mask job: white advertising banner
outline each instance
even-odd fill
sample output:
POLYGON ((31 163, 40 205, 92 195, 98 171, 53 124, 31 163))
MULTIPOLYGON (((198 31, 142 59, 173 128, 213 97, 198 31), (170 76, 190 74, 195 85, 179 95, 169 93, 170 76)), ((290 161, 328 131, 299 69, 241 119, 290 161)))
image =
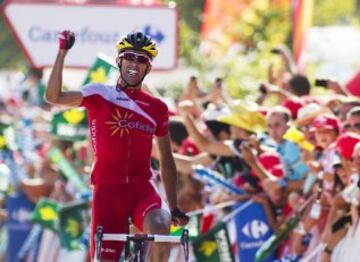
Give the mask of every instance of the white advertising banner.
POLYGON ((65 29, 75 32, 76 38, 75 46, 70 50, 64 66, 85 68, 93 64, 98 52, 102 52, 115 59, 116 54, 115 45, 118 39, 129 32, 136 30, 144 32, 154 38, 157 42, 159 54, 153 63, 153 70, 168 70, 173 68, 177 65, 178 35, 178 18, 176 9, 165 6, 150 6, 98 5, 92 4, 78 5, 51 3, 21 2, 5 2, 3 9, 4 17, 32 65, 38 67, 53 66, 58 47, 57 34, 65 29))

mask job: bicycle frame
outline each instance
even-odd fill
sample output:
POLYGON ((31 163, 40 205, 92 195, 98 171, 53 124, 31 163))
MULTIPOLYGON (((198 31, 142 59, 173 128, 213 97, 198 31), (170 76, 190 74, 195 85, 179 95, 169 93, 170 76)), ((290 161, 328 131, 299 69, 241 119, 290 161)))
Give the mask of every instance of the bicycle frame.
POLYGON ((130 242, 134 242, 135 246, 135 262, 142 262, 143 248, 145 242, 147 241, 167 243, 178 243, 182 245, 184 250, 185 260, 187 262, 189 255, 189 250, 188 241, 189 233, 187 229, 184 229, 182 236, 157 235, 143 234, 103 234, 103 226, 98 226, 96 230, 95 239, 95 253, 94 262, 100 262, 101 258, 101 253, 102 241, 121 241, 126 242, 125 250, 126 258, 129 252, 130 254, 129 246, 130 242))

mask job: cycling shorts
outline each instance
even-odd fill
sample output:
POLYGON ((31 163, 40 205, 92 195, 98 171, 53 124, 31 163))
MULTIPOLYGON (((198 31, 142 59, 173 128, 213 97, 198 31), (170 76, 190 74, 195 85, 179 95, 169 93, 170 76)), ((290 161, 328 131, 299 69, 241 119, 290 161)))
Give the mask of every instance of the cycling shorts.
MULTIPOLYGON (((129 218, 136 227, 142 231, 143 231, 143 224, 146 214, 153 209, 163 208, 168 210, 167 206, 161 199, 153 182, 149 181, 141 184, 105 184, 95 185, 93 195, 92 218, 91 233, 90 254, 92 258, 94 257, 95 247, 95 235, 97 226, 102 225, 104 234, 109 233, 113 234, 120 233, 129 233, 129 218)), ((124 242, 116 241, 103 241, 101 259, 115 260, 118 261, 124 246, 124 242)))

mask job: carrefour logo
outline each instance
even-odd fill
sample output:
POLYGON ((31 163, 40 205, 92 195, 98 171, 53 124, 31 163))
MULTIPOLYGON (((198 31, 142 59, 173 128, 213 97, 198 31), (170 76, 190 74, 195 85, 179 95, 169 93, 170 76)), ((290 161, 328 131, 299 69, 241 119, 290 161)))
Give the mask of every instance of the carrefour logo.
POLYGON ((257 239, 258 239, 266 235, 266 234, 269 230, 269 228, 267 224, 260 220, 252 220, 244 225, 242 229, 243 234, 250 238, 257 239))
POLYGON ((20 208, 20 209, 13 211, 11 214, 12 219, 20 223, 26 223, 30 221, 31 221, 31 217, 32 215, 31 210, 24 208, 20 208))

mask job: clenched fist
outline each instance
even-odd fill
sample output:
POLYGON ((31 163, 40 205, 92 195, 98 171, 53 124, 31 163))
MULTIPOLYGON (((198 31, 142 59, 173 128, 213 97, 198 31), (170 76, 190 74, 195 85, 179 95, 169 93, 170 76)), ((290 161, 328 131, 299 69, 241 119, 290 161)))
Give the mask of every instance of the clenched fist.
POLYGON ((58 35, 59 43, 60 50, 61 49, 67 50, 71 49, 75 42, 75 34, 72 32, 68 30, 66 30, 62 32, 58 35))

